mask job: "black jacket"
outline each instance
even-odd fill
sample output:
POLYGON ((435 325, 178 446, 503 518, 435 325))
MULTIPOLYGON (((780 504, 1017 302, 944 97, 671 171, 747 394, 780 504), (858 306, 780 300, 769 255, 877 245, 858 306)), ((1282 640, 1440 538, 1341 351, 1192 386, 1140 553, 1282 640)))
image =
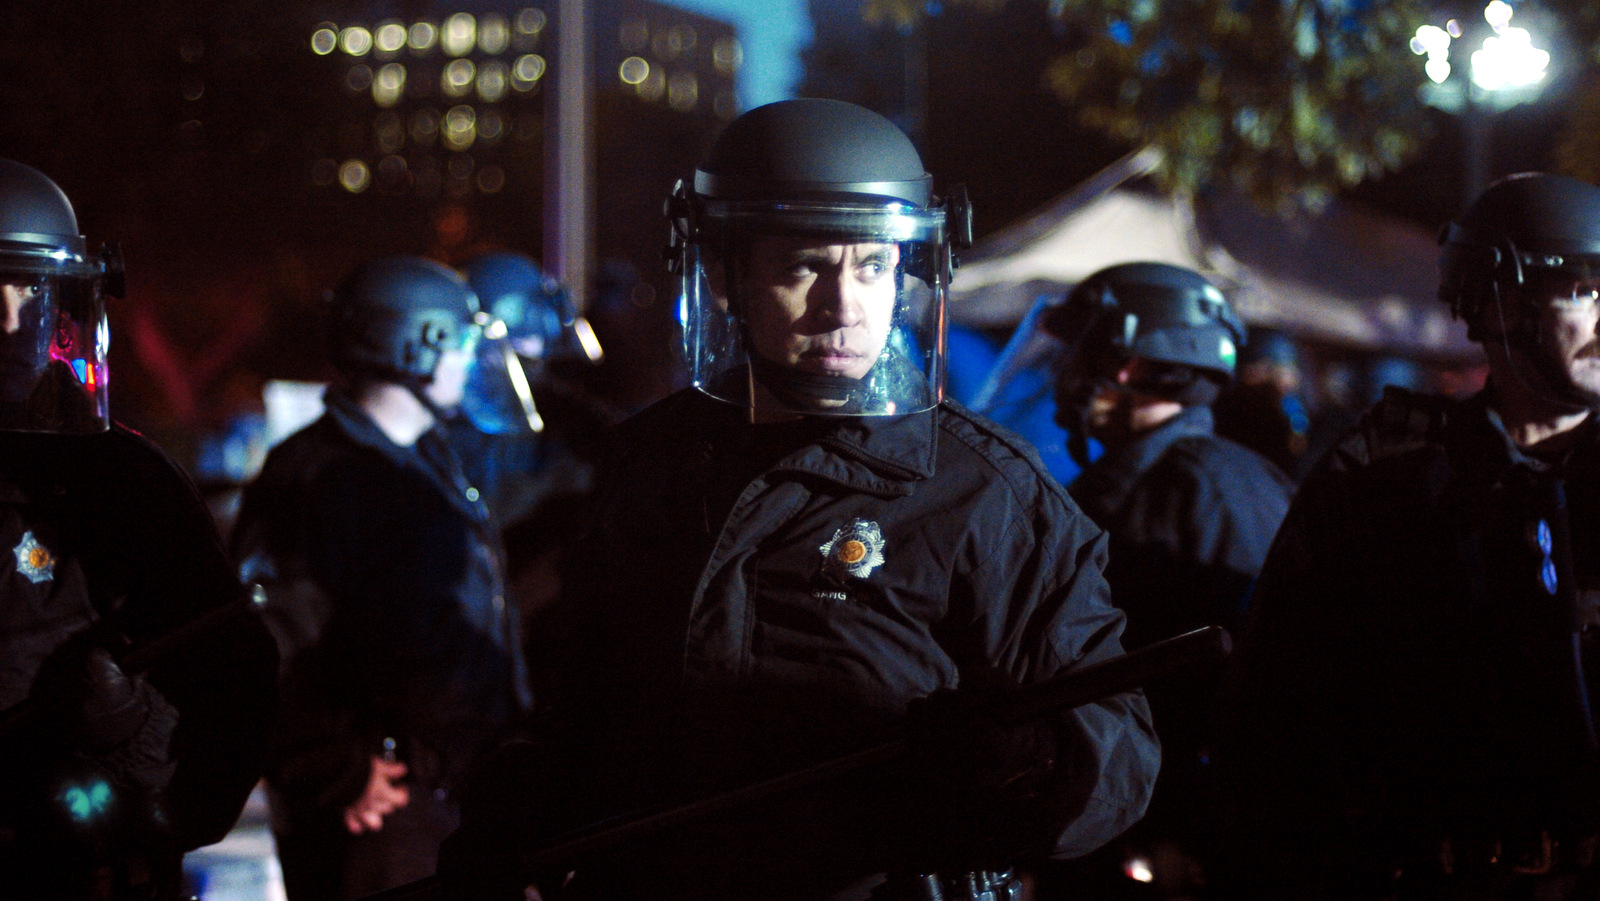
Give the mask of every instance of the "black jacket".
MULTIPOLYGON (((1110 554, 1106 572, 1114 602, 1129 615, 1125 644, 1134 649, 1207 625, 1221 625, 1237 633, 1252 586, 1289 504, 1293 487, 1288 477, 1258 453, 1214 434, 1211 408, 1191 405, 1162 425, 1096 460, 1068 489, 1089 516, 1110 534, 1110 554)), ((1200 822, 1213 799, 1208 798, 1211 715, 1221 670, 1220 664, 1185 672, 1150 683, 1146 689, 1164 752, 1164 763, 1150 817, 1140 830, 1182 840, 1192 853, 1202 853, 1208 827, 1200 822)))
POLYGON ((1544 461, 1525 455, 1510 441, 1492 407, 1492 389, 1461 403, 1392 389, 1303 483, 1263 571, 1226 695, 1226 739, 1219 752, 1235 801, 1228 824, 1242 897, 1286 897, 1292 887, 1319 886, 1339 897, 1366 897, 1394 891, 1385 881, 1395 873, 1438 872, 1440 849, 1447 840, 1459 850, 1461 867, 1475 864, 1468 849, 1502 845, 1501 857, 1513 857, 1543 830, 1568 845, 1600 828, 1600 783, 1580 697, 1574 619, 1584 593, 1600 586, 1600 432, 1591 415, 1561 461, 1544 461))
POLYGON ((245 491, 233 541, 245 580, 266 587, 268 619, 285 653, 283 722, 274 745, 269 781, 298 813, 336 817, 364 789, 371 756, 384 753, 383 739, 394 738, 415 782, 429 790, 454 787, 468 769, 515 726, 530 701, 519 649, 517 610, 505 600, 500 552, 490 515, 437 432, 426 433, 412 448, 395 445, 345 394, 329 391, 326 415, 272 450, 259 477, 245 491))
MULTIPOLYGON (((659 802, 691 798, 790 771, 897 735, 909 701, 987 669, 1026 683, 1119 653, 1123 615, 1109 604, 1103 577, 1104 539, 1019 440, 952 404, 908 416, 815 418, 769 426, 750 426, 746 411, 686 390, 625 423, 595 529, 576 559, 572 659, 549 693, 557 745, 568 750, 573 785, 565 825, 659 802)), ((691 895, 738 891, 813 897, 843 890, 883 866, 867 852, 893 827, 857 787, 727 829, 713 852, 700 837, 683 837, 656 858, 683 881, 650 875, 691 895), (743 887, 696 885, 708 873, 743 887)), ((1143 699, 1137 693, 1110 697, 1060 717, 1069 781, 1055 801, 1071 825, 1041 841, 1060 855, 1083 854, 1118 834, 1141 815, 1159 759, 1143 699)))
POLYGON ((1137 647, 1208 624, 1237 628, 1253 583, 1289 505, 1294 486, 1285 474, 1259 454, 1214 433, 1211 408, 1192 405, 1159 427, 1095 461, 1069 486, 1072 497, 1110 535, 1111 549, 1107 574, 1116 604, 1129 614, 1127 645, 1137 647))
MULTIPOLYGON (((180 469, 160 449, 120 425, 96 436, 0 433, 0 661, 0 707, 8 707, 27 694, 39 664, 69 636, 93 625, 98 642, 124 661, 132 654, 154 655, 142 673, 179 715, 168 752, 175 767, 158 804, 181 849, 189 849, 220 840, 233 825, 263 769, 262 749, 273 725, 277 655, 268 631, 250 610, 209 513, 180 469), (146 650, 165 637, 164 652, 146 650)), ((41 751, 49 741, 33 731, 38 719, 10 723, 0 738, 0 755, 13 760, 12 750, 41 751)), ((0 808, 9 808, 19 781, 37 788, 40 776, 6 765, 0 808)), ((19 824, 0 823, 0 836, 19 824)), ((39 826, 20 825, 24 838, 39 826)))

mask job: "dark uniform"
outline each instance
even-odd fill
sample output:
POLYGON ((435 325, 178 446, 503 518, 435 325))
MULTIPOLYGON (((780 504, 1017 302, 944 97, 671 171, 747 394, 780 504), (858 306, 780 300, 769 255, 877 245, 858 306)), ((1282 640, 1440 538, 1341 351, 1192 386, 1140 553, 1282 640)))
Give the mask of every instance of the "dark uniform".
POLYGON ((1229 766, 1240 794, 1232 823, 1241 854, 1234 877, 1252 897, 1290 897, 1310 885, 1343 897, 1430 897, 1458 873, 1457 891, 1493 893, 1519 877, 1531 883, 1556 864, 1590 853, 1600 824, 1600 786, 1577 660, 1574 608, 1600 581, 1600 517, 1600 428, 1591 418, 1564 459, 1548 463, 1519 452, 1491 408, 1492 390, 1460 403, 1392 389, 1305 481, 1256 592, 1253 628, 1235 656, 1241 688, 1231 699, 1229 766))
POLYGON ((1118 604, 1130 616, 1126 644, 1132 649, 1209 624, 1238 628, 1250 590, 1288 506, 1294 488, 1283 472, 1249 449, 1212 433, 1211 409, 1195 405, 1117 451, 1105 454, 1084 471, 1068 490, 1087 514, 1111 534, 1111 556, 1106 572, 1118 604))
POLYGON ((514 726, 529 703, 519 648, 516 610, 505 601, 497 539, 486 507, 465 480, 441 435, 431 431, 410 448, 396 445, 347 397, 335 390, 327 394, 327 414, 271 451, 261 474, 244 492, 234 543, 246 578, 268 588, 268 619, 285 650, 284 721, 274 741, 269 775, 275 831, 292 893, 353 897, 432 872, 437 843, 455 826, 450 790, 514 726), (370 757, 388 752, 409 765, 412 802, 386 821, 382 831, 353 837, 345 832, 340 812, 366 788, 370 757))
POLYGON ((0 459, 0 751, 0 896, 35 899, 167 899, 182 892, 181 852, 221 839, 233 825, 257 779, 275 702, 276 649, 232 570, 207 509, 177 466, 148 441, 110 422, 104 295, 122 295, 122 259, 112 244, 90 253, 68 199, 47 176, 21 163, 0 159, 0 459))
MULTIPOLYGON (((1 706, 16 714, 41 668, 71 637, 90 638, 125 657, 210 614, 210 623, 157 657, 132 688, 138 701, 125 710, 100 710, 106 717, 132 716, 121 733, 86 747, 64 740, 58 723, 40 711, 5 724, 0 735, 0 881, 30 897, 97 897, 82 881, 102 869, 118 891, 177 891, 179 853, 220 840, 230 830, 258 776, 275 704, 276 648, 247 605, 206 509, 178 468, 154 446, 118 427, 101 435, 0 434, 0 542, 6 543, 4 589, 0 592, 1 706), (155 879, 138 890, 126 884, 142 872, 155 879)), ((51 699, 36 697, 30 703, 46 707, 51 699)))
MULTIPOLYGON (((1105 540, 1016 440, 953 404, 905 417, 813 420, 752 427, 738 409, 689 391, 646 411, 623 428, 621 460, 608 484, 598 530, 583 545, 573 578, 584 580, 569 601, 582 621, 560 689, 549 698, 564 730, 551 742, 567 760, 574 791, 566 806, 535 813, 550 826, 575 826, 626 809, 722 791, 878 743, 898 735, 909 701, 994 669, 1025 683, 1120 653, 1121 613, 1110 606, 1100 574, 1105 540), (844 550, 858 540, 859 560, 844 550)), ((815 819, 765 811, 728 827, 714 843, 698 832, 602 874, 600 896, 664 896, 863 897, 892 856, 893 831, 907 832, 884 793, 856 784, 813 797, 815 819)), ((1057 724, 1072 764, 1039 815, 1046 826, 1025 838, 1038 852, 1084 854, 1121 832, 1140 815, 1159 756, 1141 698, 1118 696, 1061 715, 1057 724)))
MULTIPOLYGON (((1288 477, 1258 454, 1211 433, 1211 410, 1195 406, 1093 463, 1069 488, 1073 497, 1110 535, 1110 558, 1105 572, 1116 602, 1129 615, 1125 643, 1131 649, 1212 624, 1237 632, 1251 590, 1294 491, 1288 477)), ((1206 856, 1215 800, 1208 770, 1212 706, 1221 670, 1219 666, 1154 681, 1145 687, 1163 742, 1163 766, 1149 814, 1136 831, 1141 846, 1153 838, 1176 839, 1192 852, 1206 856)))
MULTIPOLYGON (((1214 433, 1213 402, 1234 379, 1236 347, 1246 334, 1223 294, 1198 273, 1165 264, 1136 262, 1113 266, 1090 275, 1044 318, 1044 326, 1065 344, 1057 365, 1057 416, 1079 449, 1090 436, 1104 442, 1107 451, 1085 468, 1069 489, 1084 511, 1111 536, 1106 576, 1116 603, 1128 613, 1127 645, 1133 649, 1206 626, 1238 628, 1254 582, 1293 494, 1289 478, 1260 454, 1214 433)), ((1119 896, 1135 886, 1123 873, 1129 862, 1143 858, 1160 894, 1185 898, 1204 884, 1212 833, 1210 815, 1215 803, 1209 763, 1213 703, 1222 667, 1213 665, 1150 682, 1145 688, 1163 745, 1163 766, 1147 817, 1115 846, 1061 875, 1081 897, 1119 896)))
POLYGON ((624 423, 602 478, 598 516, 567 572, 568 657, 541 698, 542 742, 482 779, 482 805, 469 803, 441 871, 463 897, 480 897, 471 881, 516 894, 531 875, 547 890, 565 873, 527 874, 519 858, 561 830, 658 805, 691 801, 908 736, 911 754, 897 766, 854 773, 573 861, 572 897, 692 899, 981 898, 981 883, 1020 884, 994 872, 1051 855, 1081 855, 1109 840, 1141 815, 1159 758, 1142 696, 1133 691, 1015 722, 956 714, 990 707, 995 692, 1121 654, 1122 614, 1110 605, 1102 572, 1105 540, 1020 440, 940 397, 942 309, 952 246, 970 238, 964 196, 938 198, 909 139, 881 115, 835 100, 792 100, 760 107, 736 119, 668 205, 685 286, 685 348, 695 384, 624 423))
POLYGON ((1222 823, 1229 866, 1218 875, 1228 898, 1568 899, 1597 897, 1593 858, 1600 825, 1600 778, 1589 698, 1587 611, 1600 581, 1599 380, 1592 351, 1600 318, 1600 188, 1566 177, 1524 172, 1491 184, 1441 235, 1440 293, 1484 350, 1491 376, 1486 390, 1463 402, 1391 389, 1315 468, 1302 485, 1265 565, 1225 689, 1217 758, 1231 804, 1222 823))

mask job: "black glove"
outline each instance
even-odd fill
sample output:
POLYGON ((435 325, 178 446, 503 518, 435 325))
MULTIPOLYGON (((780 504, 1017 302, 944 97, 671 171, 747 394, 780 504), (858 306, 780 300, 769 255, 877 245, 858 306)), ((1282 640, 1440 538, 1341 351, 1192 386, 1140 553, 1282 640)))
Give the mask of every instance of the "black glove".
POLYGON ((118 778, 146 789, 157 790, 170 778, 173 768, 168 756, 170 740, 178 715, 155 688, 141 678, 128 676, 87 631, 60 645, 41 665, 30 694, 44 721, 64 746, 99 760, 118 778))
POLYGON ((461 826, 441 846, 437 871, 442 897, 456 901, 520 901, 528 884, 537 884, 548 898, 565 882, 565 873, 523 873, 521 857, 546 838, 554 801, 547 787, 554 777, 552 757, 531 742, 517 741, 499 748, 471 778, 461 796, 461 826))
POLYGON ((1013 724, 1002 724, 994 715, 1013 683, 996 670, 967 677, 962 689, 938 691, 909 705, 907 736, 911 751, 905 782, 905 836, 914 865, 937 870, 1002 869, 1020 857, 1047 852, 1063 824, 1057 822, 1063 802, 1063 773, 1058 764, 1059 736, 1052 717, 1040 717, 1013 724))

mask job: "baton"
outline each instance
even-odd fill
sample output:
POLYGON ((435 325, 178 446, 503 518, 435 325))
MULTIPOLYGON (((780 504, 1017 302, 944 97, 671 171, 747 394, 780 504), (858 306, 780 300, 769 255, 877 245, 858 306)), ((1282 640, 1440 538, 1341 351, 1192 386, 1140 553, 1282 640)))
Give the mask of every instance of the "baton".
MULTIPOLYGON (((259 610, 265 602, 265 595, 259 586, 252 586, 250 595, 221 605, 171 631, 152 640, 115 660, 119 669, 129 677, 143 673, 197 641, 211 637, 213 631, 232 625, 237 620, 246 616, 259 616, 259 610)), ((0 739, 4 737, 33 715, 35 704, 31 699, 25 698, 16 704, 0 713, 0 739)), ((97 628, 93 623, 88 629, 97 628)))
MULTIPOLYGON (((910 754, 909 741, 897 739, 775 778, 657 812, 614 818, 555 837, 549 844, 518 856, 516 871, 531 880, 532 876, 617 845, 732 810, 780 793, 817 784, 873 766, 885 764, 910 754)), ((1046 680, 1013 689, 1003 696, 993 714, 1002 725, 1015 724, 1047 712, 1074 708, 1142 686, 1145 682, 1191 667, 1222 660, 1231 651, 1231 637, 1223 627, 1209 626, 1160 641, 1144 648, 1058 674, 1046 680)), ((431 876, 368 896, 362 901, 426 901, 442 897, 439 877, 431 876)))

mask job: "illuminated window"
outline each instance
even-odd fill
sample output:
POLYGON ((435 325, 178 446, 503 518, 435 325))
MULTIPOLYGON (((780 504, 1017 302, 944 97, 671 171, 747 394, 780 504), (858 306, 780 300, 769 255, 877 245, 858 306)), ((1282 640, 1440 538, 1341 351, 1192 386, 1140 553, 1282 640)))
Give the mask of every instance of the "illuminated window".
POLYGON ((366 55, 372 48, 372 35, 366 28, 351 26, 344 29, 340 34, 340 44, 346 54, 358 57, 366 55))
POLYGON ((457 13, 446 19, 441 27, 440 36, 441 47, 446 54, 459 57, 471 52, 476 43, 477 26, 475 18, 469 13, 457 13))
POLYGON ((698 102, 698 78, 691 72, 674 73, 668 80, 667 95, 669 106, 676 111, 685 112, 692 110, 698 102))
POLYGON ((346 190, 352 193, 361 193, 369 187, 371 180, 371 173, 368 167, 363 161, 353 159, 345 162, 339 169, 338 179, 341 186, 346 190))
POLYGON ((440 134, 445 147, 454 150, 465 150, 471 147, 476 138, 476 115, 472 106, 460 105, 450 109, 445 115, 441 123, 440 134))
POLYGON ((388 63, 377 71, 372 87, 374 101, 378 106, 387 108, 396 105, 403 97, 407 75, 405 67, 398 63, 388 63))
POLYGON ((411 25, 408 34, 408 43, 413 50, 420 53, 431 49, 436 43, 438 36, 438 31, 432 23, 424 21, 419 21, 411 25))
POLYGON ((478 95, 484 102, 491 103, 499 102, 507 91, 509 79, 505 64, 497 60, 485 62, 479 69, 476 81, 478 95))
POLYGON ((649 75, 651 67, 647 61, 640 57, 635 56, 624 59, 619 68, 619 77, 624 83, 637 86, 643 82, 649 75))
POLYGON ((527 35, 537 35, 541 33, 547 24, 546 14, 541 10, 536 8, 525 8, 518 13, 515 20, 515 28, 519 33, 527 35))
POLYGON ((713 63, 717 70, 724 74, 732 74, 738 71, 743 62, 742 47, 736 38, 729 36, 718 39, 713 45, 712 50, 713 63))
POLYGON ((466 95, 471 91, 476 75, 476 68, 472 61, 467 59, 455 59, 445 66, 441 74, 441 89, 446 96, 458 98, 466 95))
POLYGON ((378 51, 388 54, 396 53, 406 45, 407 37, 407 31, 404 25, 397 21, 391 20, 378 25, 374 33, 374 44, 378 51))
POLYGON ((478 47, 481 52, 488 55, 497 55, 505 52, 510 40, 510 29, 505 18, 496 14, 489 14, 484 16, 479 24, 478 35, 478 47))
POLYGON ((315 30, 311 37, 311 48, 315 54, 323 56, 329 55, 337 49, 339 40, 337 29, 328 23, 315 30))
POLYGON ((527 54, 518 58, 512 66, 512 83, 514 88, 525 91, 534 86, 545 73, 546 69, 546 62, 542 57, 536 54, 527 54))

